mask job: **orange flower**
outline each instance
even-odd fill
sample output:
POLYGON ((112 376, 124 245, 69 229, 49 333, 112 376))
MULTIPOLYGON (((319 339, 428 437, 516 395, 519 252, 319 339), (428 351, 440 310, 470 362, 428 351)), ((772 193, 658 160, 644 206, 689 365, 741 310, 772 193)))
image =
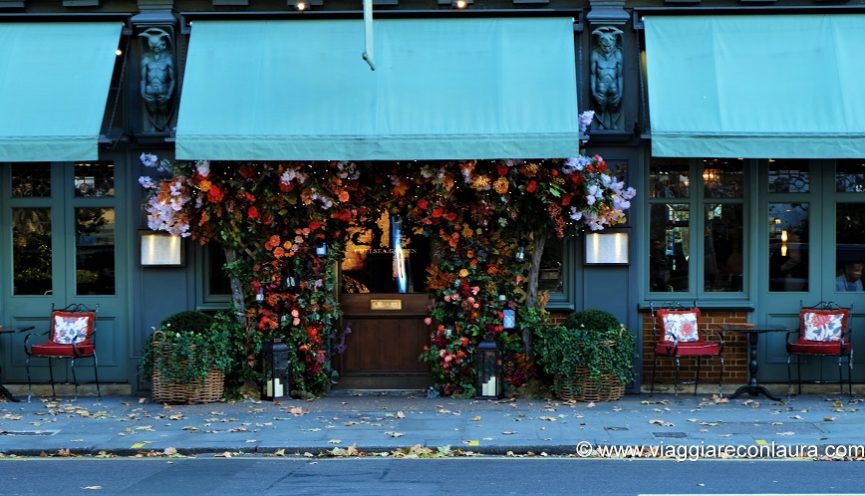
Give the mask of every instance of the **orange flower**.
POLYGON ((290 249, 292 246, 292 242, 288 240, 286 240, 282 245, 284 249, 290 249))
POLYGON ((273 250, 273 253, 274 257, 278 259, 283 257, 285 253, 284 249, 281 247, 275 247, 277 248, 273 250))
POLYGON ((467 277, 469 273, 467 269, 461 269, 459 272, 459 276, 462 277, 467 277))
POLYGON ((205 179, 201 181, 200 181, 198 185, 199 189, 203 192, 208 192, 212 185, 212 184, 209 180, 205 179))
POLYGON ((509 186, 508 180, 504 177, 499 177, 493 184, 493 188, 498 194, 503 195, 507 193, 509 186))
POLYGON ((350 197, 348 192, 344 190, 339 192, 338 198, 340 202, 348 202, 350 197))

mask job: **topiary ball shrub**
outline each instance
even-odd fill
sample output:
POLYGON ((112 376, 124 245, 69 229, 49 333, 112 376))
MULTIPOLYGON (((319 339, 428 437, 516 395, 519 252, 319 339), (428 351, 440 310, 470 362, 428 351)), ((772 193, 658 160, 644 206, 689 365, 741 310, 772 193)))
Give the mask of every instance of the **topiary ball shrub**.
POLYGON ((563 323, 563 326, 572 329, 578 329, 582 328, 586 329, 599 330, 618 329, 620 324, 617 318, 608 312, 597 309, 586 309, 584 310, 575 312, 568 316, 563 323))
POLYGON ((199 311, 190 310, 180 312, 170 316, 161 322, 160 328, 165 329, 171 329, 177 331, 197 333, 203 333, 209 330, 214 321, 213 317, 204 313, 199 311))

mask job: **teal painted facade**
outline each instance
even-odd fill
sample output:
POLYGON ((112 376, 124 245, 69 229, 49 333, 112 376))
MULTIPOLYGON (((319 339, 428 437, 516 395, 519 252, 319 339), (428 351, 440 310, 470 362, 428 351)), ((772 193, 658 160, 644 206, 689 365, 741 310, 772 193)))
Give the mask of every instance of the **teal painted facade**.
MULTIPOLYGON (((611 311, 640 337, 642 316, 651 302, 694 301, 702 308, 745 310, 751 322, 795 327, 799 305, 828 300, 853 307, 856 348, 865 338, 865 293, 834 291, 841 258, 838 223, 838 211, 856 214, 865 202, 864 190, 837 191, 836 164, 842 164, 851 175, 863 174, 851 160, 865 157, 845 154, 846 161, 806 156, 809 191, 770 191, 771 157, 759 155, 759 146, 751 144, 748 153, 737 154, 731 141, 729 159, 741 165, 742 188, 740 196, 717 199, 706 197, 703 159, 718 158, 689 156, 683 151, 653 154, 651 111, 650 89, 654 83, 646 66, 647 49, 642 15, 702 16, 709 7, 672 7, 661 2, 623 3, 618 7, 554 1, 544 4, 551 16, 573 15, 575 73, 574 98, 581 110, 599 107, 592 93, 592 51, 597 45, 596 28, 610 25, 621 31, 623 93, 617 129, 592 128, 588 151, 602 155, 639 192, 624 226, 630 237, 630 265, 620 266, 585 266, 582 240, 567 241, 561 255, 561 284, 553 284, 549 309, 561 311, 596 307, 611 311), (688 247, 687 269, 670 292, 652 286, 652 207, 667 204, 687 204, 690 214, 686 243, 680 238, 677 245, 688 247), (741 212, 741 279, 723 291, 705 286, 706 274, 712 271, 704 254, 717 241, 703 236, 708 203, 741 212), (807 249, 806 286, 780 286, 799 276, 773 282, 770 254, 780 236, 772 229, 779 210, 790 204, 808 204, 808 243, 789 241, 789 249, 807 249), (685 164, 691 194, 686 198, 653 197, 653 165, 660 156, 685 164)), ((44 331, 51 303, 61 306, 74 302, 100 305, 97 340, 102 380, 129 385, 134 391, 148 386, 137 373, 139 352, 154 326, 170 313, 193 308, 212 310, 224 307, 228 299, 218 291, 208 251, 186 240, 187 264, 177 268, 141 268, 138 233, 146 227, 137 177, 146 173, 137 160, 142 151, 173 159, 176 144, 174 133, 145 130, 140 94, 140 61, 146 48, 138 34, 155 25, 175 35, 170 50, 175 59, 178 82, 172 125, 176 124, 190 39, 196 35, 189 22, 221 16, 221 21, 271 19, 286 21, 344 16, 347 10, 360 23, 360 4, 328 1, 303 15, 290 10, 285 3, 267 0, 226 8, 199 1, 100 1, 96 7, 63 7, 56 2, 28 1, 24 8, 2 9, 6 22, 29 22, 36 19, 60 24, 108 16, 124 24, 109 92, 106 99, 98 150, 99 161, 114 164, 114 197, 75 197, 75 158, 57 156, 49 167, 52 188, 49 196, 20 198, 13 194, 13 169, 32 162, 0 163, 0 322, 7 326, 31 324, 44 331), (110 209, 114 215, 113 286, 110 294, 79 294, 78 282, 90 276, 78 272, 76 255, 84 245, 76 234, 75 209, 110 209), (49 294, 17 294, 13 265, 17 214, 22 209, 42 209, 50 220, 49 239, 51 247, 49 294)), ((421 17, 434 24, 437 19, 452 19, 463 14, 438 3, 403 2, 393 8, 376 6, 376 13, 388 18, 421 17)), ((761 381, 784 382, 787 376, 782 334, 761 339, 761 381)), ((3 383, 24 382, 22 336, 0 336, 3 383)), ((482 6, 475 1, 465 14, 469 18, 485 8, 503 10, 512 22, 538 15, 519 2, 495 2, 482 6)), ((808 363, 805 374, 835 378, 833 364, 808 363)), ((779 4, 750 10, 751 15, 770 17, 792 5, 779 4)), ((833 15, 865 14, 865 3, 856 1, 833 15)), ((865 368, 854 353, 854 381, 865 382, 865 368)), ((826 13, 816 0, 801 8, 804 15, 826 13)), ((820 117, 831 126, 842 122, 830 112, 820 117)), ((724 110, 742 111, 735 102, 725 102, 724 110)), ((852 134, 861 131, 854 122, 844 121, 852 134)), ((59 118, 48 113, 33 122, 59 118)), ((356 52, 359 61, 363 41, 358 38, 356 52)), ((44 381, 48 373, 43 366, 37 376, 44 381)), ((739 2, 726 2, 726 7, 739 7, 739 2)), ((666 98, 677 101, 675 91, 666 98)))

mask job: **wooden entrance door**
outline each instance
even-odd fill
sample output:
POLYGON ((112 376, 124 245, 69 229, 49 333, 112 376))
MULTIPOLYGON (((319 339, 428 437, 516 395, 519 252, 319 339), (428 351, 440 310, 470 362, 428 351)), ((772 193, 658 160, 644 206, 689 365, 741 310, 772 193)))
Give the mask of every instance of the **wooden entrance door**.
POLYGON ((367 389, 416 389, 428 387, 432 382, 428 367, 418 359, 424 346, 429 343, 429 329, 424 323, 429 297, 425 287, 426 269, 430 263, 430 244, 427 238, 404 234, 398 221, 383 214, 373 226, 349 229, 346 247, 346 255, 341 267, 341 303, 343 311, 343 328, 351 330, 339 338, 335 363, 341 377, 336 388, 367 389))

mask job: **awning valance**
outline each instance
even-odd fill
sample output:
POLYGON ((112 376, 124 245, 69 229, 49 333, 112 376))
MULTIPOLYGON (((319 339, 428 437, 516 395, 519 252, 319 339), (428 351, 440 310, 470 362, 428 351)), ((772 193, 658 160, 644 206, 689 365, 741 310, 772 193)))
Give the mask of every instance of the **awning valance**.
POLYGON ((804 15, 651 16, 645 16, 646 52, 653 155, 673 157, 813 158, 865 158, 865 34, 865 14, 804 15))
POLYGON ((375 21, 375 72, 362 59, 364 35, 362 20, 242 21, 195 21, 192 26, 176 136, 176 157, 182 159, 247 160, 385 160, 420 159, 543 158, 574 156, 578 148, 578 115, 572 18, 534 18, 530 19, 388 19, 375 21))
POLYGON ((122 23, 90 22, 58 22, 54 23, 0 23, 0 162, 63 161, 94 160, 98 159, 98 142, 122 27, 122 23))

